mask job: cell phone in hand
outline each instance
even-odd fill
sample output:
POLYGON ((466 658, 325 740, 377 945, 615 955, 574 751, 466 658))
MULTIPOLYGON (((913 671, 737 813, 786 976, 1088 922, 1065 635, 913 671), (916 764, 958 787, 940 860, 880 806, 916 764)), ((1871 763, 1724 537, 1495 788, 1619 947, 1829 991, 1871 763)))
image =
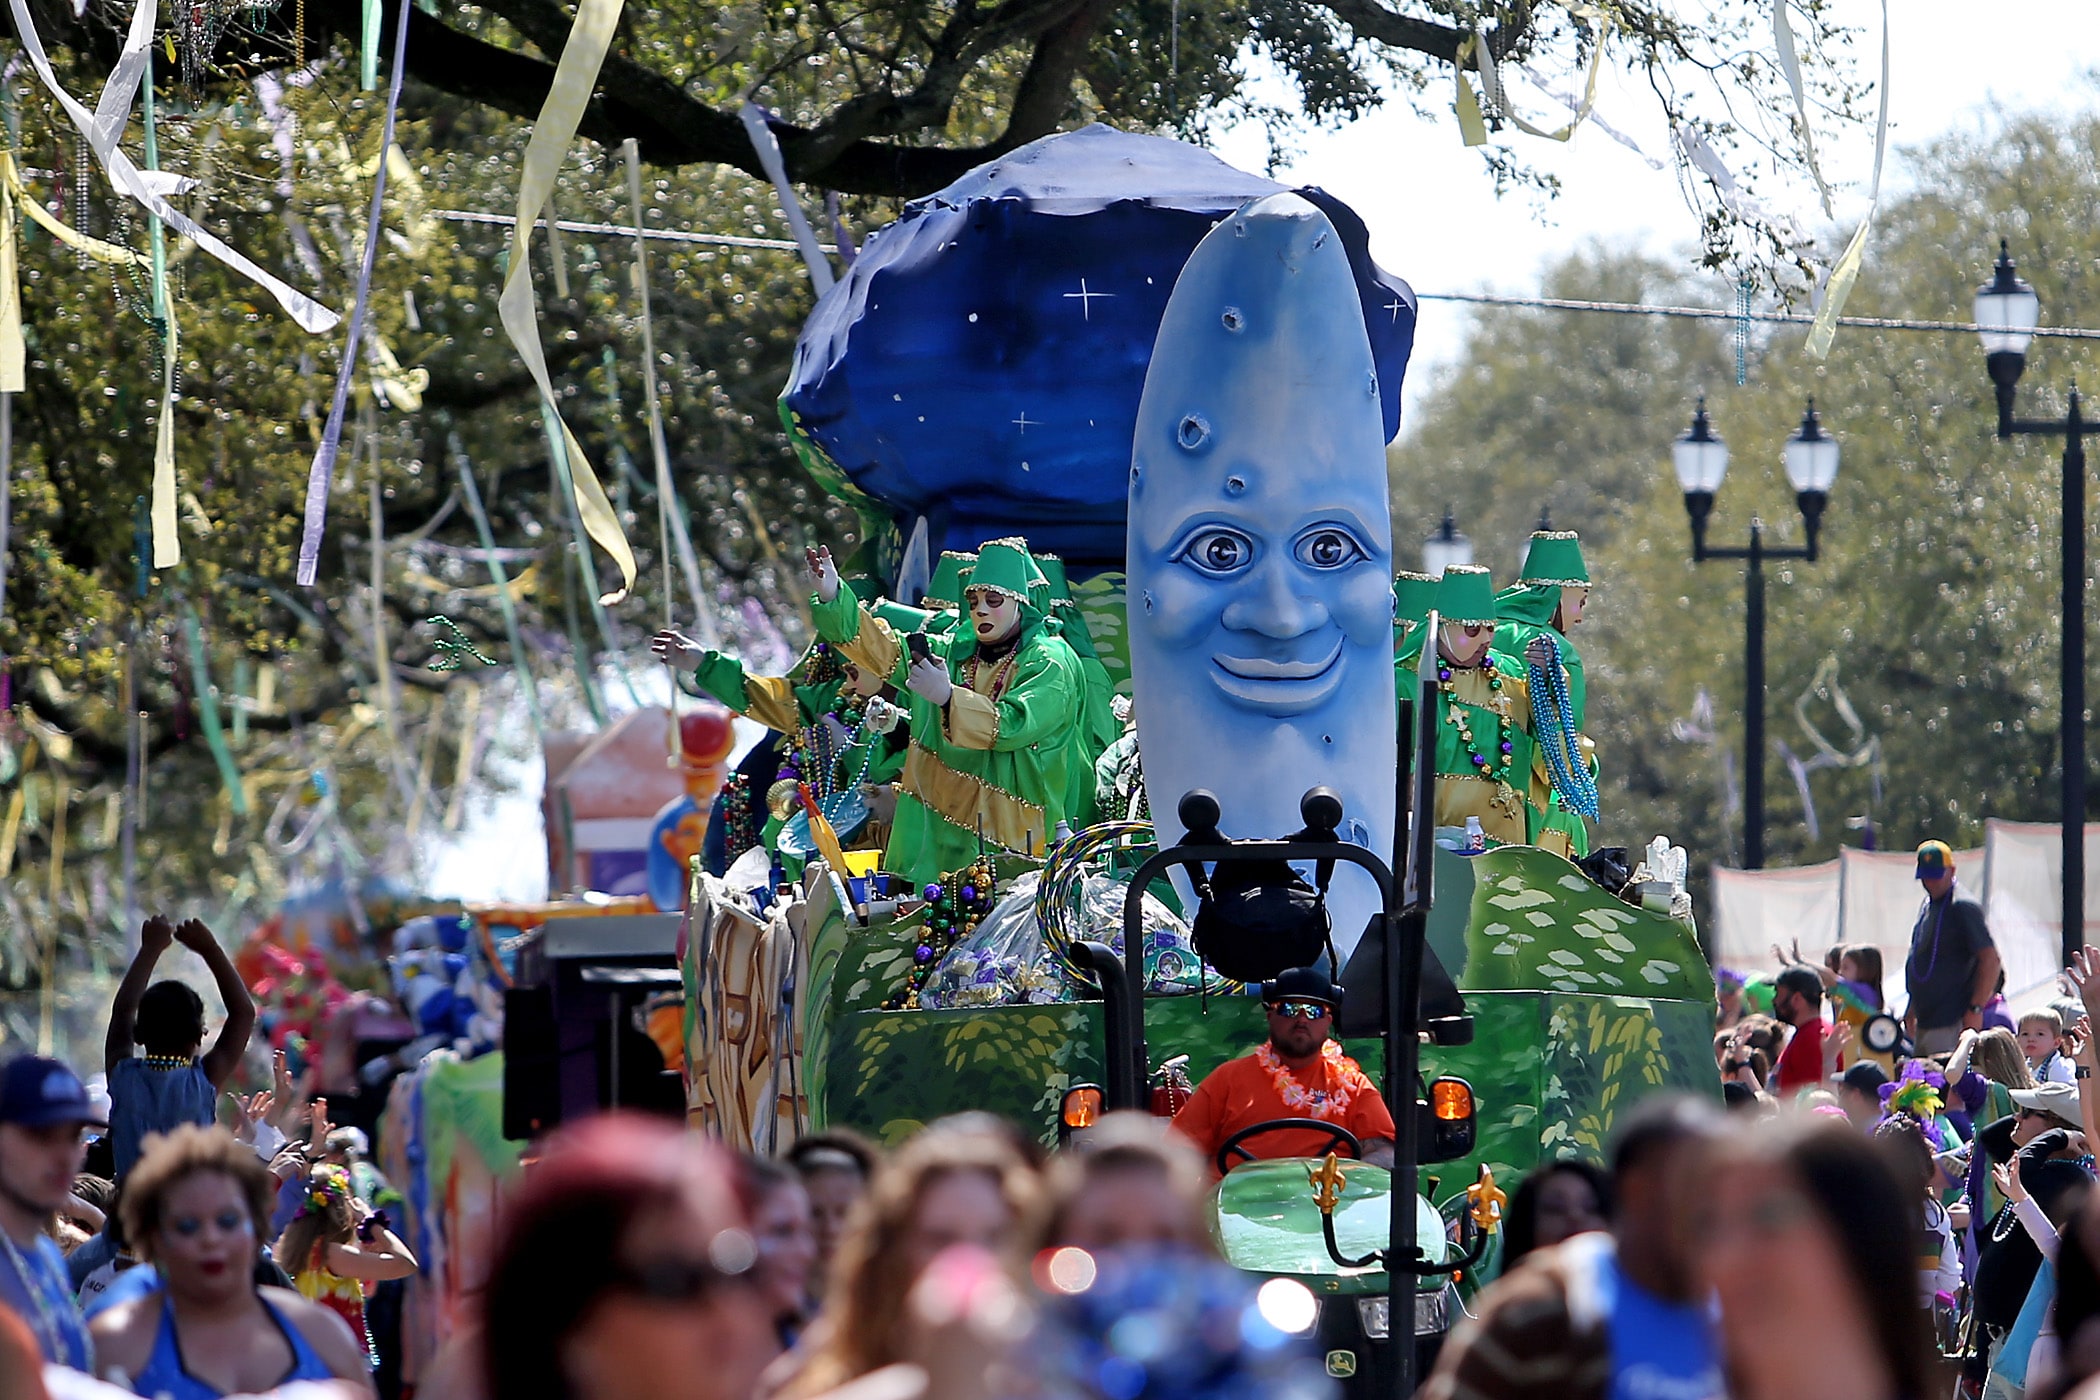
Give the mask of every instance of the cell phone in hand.
POLYGON ((906 635, 906 647, 914 664, 931 660, 930 644, 924 633, 914 632, 906 635))

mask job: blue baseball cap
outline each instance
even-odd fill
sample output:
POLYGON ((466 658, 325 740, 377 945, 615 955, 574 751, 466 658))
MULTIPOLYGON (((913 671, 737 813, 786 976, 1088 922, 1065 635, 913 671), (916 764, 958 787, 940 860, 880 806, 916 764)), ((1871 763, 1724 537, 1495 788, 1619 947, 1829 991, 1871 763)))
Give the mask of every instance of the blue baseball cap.
POLYGON ((69 1123, 106 1127, 106 1116, 95 1107, 82 1080, 67 1066, 56 1059, 24 1054, 8 1062, 0 1071, 0 1121, 34 1129, 69 1123))

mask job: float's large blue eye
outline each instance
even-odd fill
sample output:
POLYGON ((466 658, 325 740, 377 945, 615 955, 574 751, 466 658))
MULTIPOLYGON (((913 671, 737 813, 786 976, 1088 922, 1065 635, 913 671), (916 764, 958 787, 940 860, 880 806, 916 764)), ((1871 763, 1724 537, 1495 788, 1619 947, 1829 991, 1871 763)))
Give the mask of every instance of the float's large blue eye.
POLYGON ((1331 570, 1348 567, 1369 557, 1368 552, 1349 531, 1333 526, 1321 526, 1307 532, 1295 543, 1293 551, 1299 561, 1314 569, 1331 570))
POLYGON ((1203 573, 1215 576, 1227 575, 1244 569, 1252 563, 1255 552, 1254 542, 1246 535, 1238 531, 1221 527, 1212 527, 1200 531, 1190 537, 1174 557, 1203 573))

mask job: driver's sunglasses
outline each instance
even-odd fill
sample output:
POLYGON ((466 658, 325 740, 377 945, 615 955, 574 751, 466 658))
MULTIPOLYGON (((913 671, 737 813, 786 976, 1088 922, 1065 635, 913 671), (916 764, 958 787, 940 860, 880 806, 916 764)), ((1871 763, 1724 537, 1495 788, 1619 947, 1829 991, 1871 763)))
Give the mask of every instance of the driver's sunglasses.
POLYGON ((1323 1003, 1308 1001, 1287 1000, 1274 1003, 1273 1008, 1276 1013, 1287 1018, 1300 1018, 1308 1020, 1320 1020, 1331 1014, 1331 1009, 1323 1003))

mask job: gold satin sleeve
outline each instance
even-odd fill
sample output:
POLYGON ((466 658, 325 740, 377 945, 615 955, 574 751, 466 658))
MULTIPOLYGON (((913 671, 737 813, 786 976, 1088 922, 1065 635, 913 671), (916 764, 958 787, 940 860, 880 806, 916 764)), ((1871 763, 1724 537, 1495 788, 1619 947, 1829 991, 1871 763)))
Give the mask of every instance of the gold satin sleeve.
POLYGON ((942 711, 944 738, 958 747, 981 750, 991 750, 996 746, 999 724, 999 703, 959 684, 954 687, 948 703, 942 711))
POLYGON ((771 730, 790 735, 799 727, 801 720, 793 686, 788 677, 752 676, 747 674, 743 680, 745 703, 742 711, 747 717, 771 730))
POLYGON ((836 644, 849 660, 862 669, 890 680, 901 687, 905 679, 900 673, 900 665, 906 653, 899 635, 863 604, 858 604, 859 625, 853 639, 836 644))

